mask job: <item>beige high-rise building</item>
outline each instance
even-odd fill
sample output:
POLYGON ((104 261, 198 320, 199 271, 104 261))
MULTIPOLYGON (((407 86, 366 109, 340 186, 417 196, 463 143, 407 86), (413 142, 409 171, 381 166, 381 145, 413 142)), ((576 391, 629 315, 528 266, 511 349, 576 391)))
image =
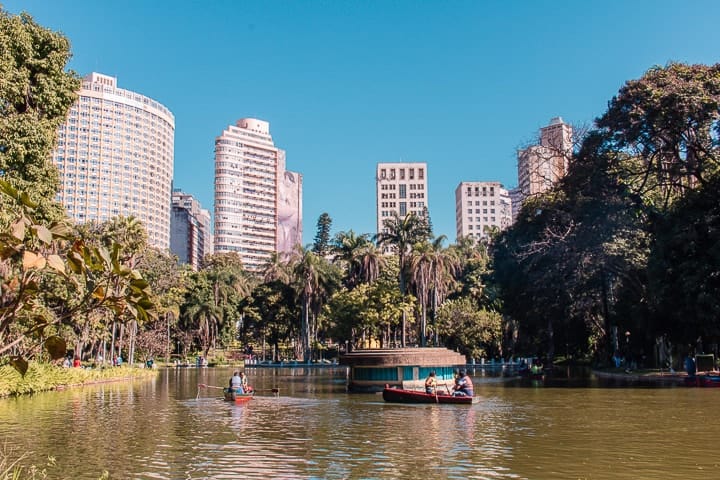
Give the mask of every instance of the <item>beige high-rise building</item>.
POLYGON ((288 254, 302 241, 302 174, 285 170, 285 151, 276 147, 270 134, 268 122, 250 118, 244 118, 225 129, 215 142, 215 211, 214 252, 238 252, 246 269, 257 272, 263 269, 273 253, 288 254))
POLYGON ((569 160, 572 156, 572 127, 564 122, 561 117, 556 117, 551 120, 549 125, 541 128, 540 145, 534 145, 518 152, 518 185, 523 199, 547 191, 566 174, 569 160))
POLYGON ((456 204, 456 232, 458 238, 469 237, 477 239, 489 236, 490 232, 496 229, 503 230, 512 224, 512 206, 508 191, 498 182, 461 182, 455 190, 456 204))
POLYGON ((78 100, 71 108, 66 122, 59 127, 57 147, 52 158, 60 171, 61 187, 58 197, 71 217, 78 222, 96 221, 103 222, 117 216, 133 216, 142 222, 147 230, 149 244, 167 251, 170 243, 170 213, 174 152, 174 116, 167 108, 155 100, 135 92, 119 88, 116 78, 98 73, 91 73, 84 78, 78 100))
POLYGON ((422 217, 428 209, 428 194, 427 167, 426 163, 411 163, 400 162, 396 163, 378 163, 376 175, 377 233, 384 232, 383 222, 392 216, 395 211, 402 219, 410 212, 422 217))
POLYGON ((171 237, 170 249, 178 258, 179 263, 188 264, 195 270, 199 269, 202 259, 213 252, 213 244, 211 218, 210 211, 202 208, 199 202, 191 195, 176 189, 172 193, 171 237))

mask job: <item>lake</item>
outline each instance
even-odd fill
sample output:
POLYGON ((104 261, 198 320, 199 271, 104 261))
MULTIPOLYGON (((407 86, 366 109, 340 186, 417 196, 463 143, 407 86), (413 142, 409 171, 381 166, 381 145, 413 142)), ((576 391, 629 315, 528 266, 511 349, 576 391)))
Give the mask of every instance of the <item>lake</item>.
POLYGON ((97 385, 0 400, 0 435, 7 451, 13 445, 32 452, 27 461, 42 466, 51 455, 57 462, 48 472, 49 478, 96 479, 107 469, 112 479, 226 479, 249 478, 302 479, 404 479, 427 478, 456 479, 700 479, 720 478, 720 422, 716 416, 720 389, 624 387, 605 388, 596 382, 520 381, 475 371, 473 377, 479 405, 405 405, 384 403, 380 394, 347 394, 345 368, 246 368, 259 395, 244 406, 223 402, 220 390, 197 385, 225 386, 233 370, 226 368, 161 368, 157 379, 97 385))

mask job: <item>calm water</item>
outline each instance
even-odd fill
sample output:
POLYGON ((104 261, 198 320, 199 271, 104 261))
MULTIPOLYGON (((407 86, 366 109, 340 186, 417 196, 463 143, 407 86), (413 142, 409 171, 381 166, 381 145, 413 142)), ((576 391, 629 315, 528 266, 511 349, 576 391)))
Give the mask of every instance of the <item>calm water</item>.
POLYGON ((475 384, 482 402, 474 406, 385 404, 379 394, 345 394, 345 369, 248 369, 252 383, 260 390, 280 387, 279 398, 269 392, 241 407, 220 401, 218 389, 198 388, 198 384, 224 386, 231 373, 229 369, 190 369, 164 369, 155 380, 100 385, 0 401, 0 440, 33 451, 32 462, 41 465, 48 456, 56 457, 58 467, 50 471, 50 478, 95 479, 106 469, 113 479, 226 479, 249 478, 311 479, 684 479, 720 478, 720 421, 717 414, 720 389, 644 388, 553 387, 542 383, 522 383, 475 374, 475 384))

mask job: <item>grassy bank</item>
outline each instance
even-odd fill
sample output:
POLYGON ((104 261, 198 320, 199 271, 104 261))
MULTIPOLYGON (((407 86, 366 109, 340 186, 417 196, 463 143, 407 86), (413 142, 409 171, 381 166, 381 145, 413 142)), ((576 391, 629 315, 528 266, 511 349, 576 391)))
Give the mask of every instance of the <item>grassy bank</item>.
POLYGON ((63 368, 47 364, 31 363, 24 377, 19 374, 15 369, 10 366, 0 367, 0 397, 18 395, 51 390, 61 389, 66 387, 139 378, 155 377, 158 370, 123 367, 117 367, 98 369, 72 368, 63 368))

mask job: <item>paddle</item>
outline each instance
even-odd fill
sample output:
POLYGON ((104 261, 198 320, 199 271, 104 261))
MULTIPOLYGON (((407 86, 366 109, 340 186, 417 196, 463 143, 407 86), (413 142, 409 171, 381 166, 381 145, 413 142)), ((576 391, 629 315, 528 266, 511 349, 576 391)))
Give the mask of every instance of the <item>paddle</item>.
POLYGON ((209 385, 203 384, 198 384, 198 387, 203 388, 208 388, 223 389, 227 387, 222 387, 209 385))

